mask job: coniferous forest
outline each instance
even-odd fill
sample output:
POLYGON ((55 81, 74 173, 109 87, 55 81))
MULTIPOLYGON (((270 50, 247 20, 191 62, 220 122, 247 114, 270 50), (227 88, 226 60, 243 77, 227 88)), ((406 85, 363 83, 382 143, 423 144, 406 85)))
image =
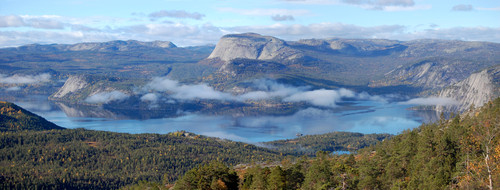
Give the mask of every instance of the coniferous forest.
POLYGON ((228 189, 238 182, 240 189, 496 189, 500 188, 500 98, 486 104, 479 110, 472 110, 462 116, 457 114, 449 120, 443 119, 436 123, 430 124, 424 124, 415 129, 405 131, 401 134, 372 146, 359 150, 356 154, 340 155, 333 155, 320 150, 313 159, 304 158, 298 159, 293 162, 285 159, 279 164, 273 166, 251 165, 231 170, 221 167, 219 163, 213 163, 189 170, 177 183, 175 189, 228 189), (240 178, 232 178, 233 174, 240 178))
POLYGON ((74 130, 54 128, 32 130, 34 125, 39 126, 36 122, 23 122, 29 120, 24 111, 10 103, 2 103, 2 118, 9 114, 9 123, 17 127, 7 126, 3 121, 0 139, 0 179, 3 189, 115 189, 119 188, 138 189, 166 189, 172 187, 176 189, 498 189, 500 185, 500 98, 486 104, 482 108, 475 110, 430 124, 424 124, 417 128, 409 130, 373 145, 344 155, 336 155, 326 151, 318 151, 314 157, 290 155, 273 150, 242 143, 229 141, 182 132, 171 133, 167 135, 149 134, 126 134, 78 129, 74 130))

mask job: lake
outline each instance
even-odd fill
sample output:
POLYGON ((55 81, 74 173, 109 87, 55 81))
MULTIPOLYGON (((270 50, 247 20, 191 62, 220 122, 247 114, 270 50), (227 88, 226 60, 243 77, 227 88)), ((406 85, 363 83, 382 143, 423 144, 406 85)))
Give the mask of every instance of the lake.
POLYGON ((396 102, 389 102, 365 100, 350 100, 341 102, 336 109, 323 109, 311 107, 305 108, 289 115, 274 116, 266 115, 255 115, 249 116, 241 115, 211 115, 196 113, 181 113, 171 117, 148 119, 130 119, 129 115, 140 114, 133 111, 126 113, 122 111, 107 110, 99 107, 88 109, 82 109, 78 107, 54 102, 47 100, 47 96, 29 96, 27 97, 20 97, 10 100, 26 109, 35 113, 60 126, 67 128, 82 128, 94 130, 118 132, 135 134, 140 133, 154 133, 163 134, 182 130, 212 137, 218 137, 231 140, 252 143, 267 141, 295 138, 297 134, 319 134, 337 131, 368 133, 384 133, 397 134, 405 130, 417 127, 424 122, 432 122, 436 120, 438 114, 432 111, 419 111, 407 110, 411 105, 403 105, 396 102))

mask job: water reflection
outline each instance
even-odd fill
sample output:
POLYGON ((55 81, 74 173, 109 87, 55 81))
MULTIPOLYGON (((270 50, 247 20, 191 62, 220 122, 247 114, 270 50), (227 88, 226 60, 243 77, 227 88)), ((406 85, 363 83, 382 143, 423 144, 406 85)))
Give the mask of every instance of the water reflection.
POLYGON ((114 109, 107 107, 74 105, 57 102, 51 102, 42 97, 24 99, 18 99, 13 102, 61 126, 68 128, 83 128, 97 130, 130 133, 158 133, 162 134, 182 130, 193 132, 199 134, 233 140, 253 143, 273 140, 294 138, 297 133, 306 134, 318 134, 336 131, 345 131, 367 133, 386 133, 397 134, 405 130, 419 126, 423 122, 436 121, 438 114, 431 111, 417 111, 407 110, 408 106, 394 103, 371 101, 352 101, 346 102, 333 109, 324 109, 309 107, 302 107, 288 114, 276 115, 259 115, 254 112, 247 114, 243 111, 231 110, 224 114, 212 114, 208 112, 198 111, 193 112, 175 108, 163 110, 134 110, 114 109))

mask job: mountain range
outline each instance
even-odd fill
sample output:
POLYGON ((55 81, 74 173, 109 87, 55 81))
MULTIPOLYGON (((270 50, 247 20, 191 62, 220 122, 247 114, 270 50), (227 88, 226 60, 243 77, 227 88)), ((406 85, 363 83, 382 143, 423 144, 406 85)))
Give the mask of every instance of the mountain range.
MULTIPOLYGON (((498 66, 500 62, 500 44, 488 42, 474 42, 424 39, 425 40, 402 41, 379 39, 307 39, 295 41, 287 41, 271 36, 264 36, 253 33, 224 35, 216 46, 178 47, 170 42, 115 41, 100 43, 84 43, 69 45, 54 44, 48 45, 28 45, 15 48, 0 49, 0 71, 5 75, 36 73, 49 73, 56 79, 66 79, 76 75, 93 75, 95 79, 102 79, 99 88, 77 88, 81 91, 72 93, 72 99, 82 100, 99 92, 120 90, 125 93, 133 91, 137 86, 144 85, 153 77, 166 77, 187 84, 207 84, 217 90, 234 94, 241 94, 255 90, 248 82, 264 78, 274 80, 284 84, 295 86, 308 86, 314 89, 327 89, 348 88, 359 92, 364 91, 374 94, 396 93, 411 96, 437 96, 457 99, 462 104, 449 109, 455 111, 462 111, 472 103, 482 105, 485 101, 498 96, 498 66), (472 85, 470 79, 478 76, 482 72, 482 79, 477 81, 472 85), (460 86, 462 94, 451 93, 450 89, 456 89, 460 86), (481 97, 475 96, 478 90, 485 91, 481 97), (488 83, 492 85, 482 85, 488 83)), ((64 84, 65 88, 57 90, 68 92, 76 87, 64 84)), ((52 97, 58 99, 56 93, 52 97)))

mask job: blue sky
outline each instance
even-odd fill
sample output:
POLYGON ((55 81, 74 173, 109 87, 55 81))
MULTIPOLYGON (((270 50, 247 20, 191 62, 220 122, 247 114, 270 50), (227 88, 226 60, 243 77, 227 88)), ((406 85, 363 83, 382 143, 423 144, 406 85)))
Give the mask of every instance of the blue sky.
POLYGON ((63 43, 96 42, 116 40, 129 40, 152 41, 156 40, 171 41, 179 46, 215 44, 222 35, 233 33, 253 32, 277 37, 286 40, 293 40, 313 38, 380 38, 407 41, 421 38, 500 42, 500 1, 496 0, 197 0, 68 0, 0 0, 0 48, 35 43, 45 44, 50 43, 63 43))

